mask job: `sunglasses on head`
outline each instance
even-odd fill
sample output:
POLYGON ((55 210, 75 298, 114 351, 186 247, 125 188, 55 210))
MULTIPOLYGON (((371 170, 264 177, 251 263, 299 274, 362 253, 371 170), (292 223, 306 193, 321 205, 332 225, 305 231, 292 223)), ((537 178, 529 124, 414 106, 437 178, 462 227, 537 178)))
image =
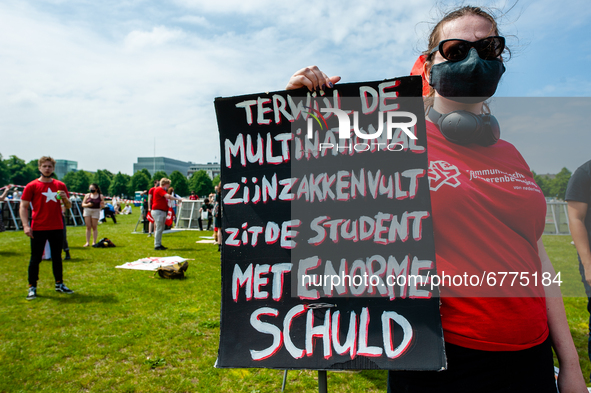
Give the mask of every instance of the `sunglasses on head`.
POLYGON ((475 48, 480 58, 484 60, 491 60, 496 58, 501 55, 505 48, 505 38, 500 36, 491 36, 473 42, 460 39, 450 39, 441 41, 438 46, 432 49, 430 54, 432 54, 438 50, 443 58, 450 61, 461 61, 467 57, 471 48, 475 48))

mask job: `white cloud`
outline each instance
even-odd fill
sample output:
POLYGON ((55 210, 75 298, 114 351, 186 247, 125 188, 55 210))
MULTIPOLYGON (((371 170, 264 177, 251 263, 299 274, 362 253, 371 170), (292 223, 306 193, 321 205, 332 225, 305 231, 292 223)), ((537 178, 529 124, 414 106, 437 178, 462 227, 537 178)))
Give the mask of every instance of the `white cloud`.
MULTIPOLYGON (((425 41, 426 22, 431 22, 432 0, 420 0, 411 2, 355 1, 324 2, 218 1, 177 0, 172 4, 148 7, 146 1, 120 3, 108 23, 91 13, 70 13, 69 3, 49 8, 36 8, 38 3, 6 2, 0 3, 0 73, 4 76, 0 88, 0 131, 3 136, 1 152, 5 156, 15 154, 27 160, 49 153, 59 158, 78 160, 80 168, 94 170, 103 168, 130 173, 137 156, 152 156, 155 137, 157 145, 156 154, 193 162, 219 161, 219 145, 213 98, 282 89, 292 72, 314 63, 331 75, 341 75, 346 83, 407 75, 425 41), (26 144, 19 135, 28 135, 26 144)), ((94 8, 105 10, 101 3, 93 3, 94 8)))
POLYGON ((269 0, 251 0, 247 1, 241 0, 227 0, 219 1, 197 0, 172 0, 179 5, 191 9, 197 9, 206 12, 222 14, 233 13, 258 13, 262 11, 270 11, 281 6, 280 2, 269 0))
POLYGON ((158 46, 176 40, 184 38, 186 35, 181 29, 169 29, 164 26, 158 26, 149 31, 134 30, 125 37, 125 47, 132 49, 142 48, 148 46, 158 46))
POLYGON ((180 22, 182 22, 205 27, 210 27, 211 25, 208 20, 204 17, 196 15, 185 15, 178 18, 176 19, 180 22))
POLYGON ((8 101, 13 104, 28 105, 33 105, 39 102, 40 97, 36 93, 26 89, 24 89, 15 94, 9 96, 8 101))

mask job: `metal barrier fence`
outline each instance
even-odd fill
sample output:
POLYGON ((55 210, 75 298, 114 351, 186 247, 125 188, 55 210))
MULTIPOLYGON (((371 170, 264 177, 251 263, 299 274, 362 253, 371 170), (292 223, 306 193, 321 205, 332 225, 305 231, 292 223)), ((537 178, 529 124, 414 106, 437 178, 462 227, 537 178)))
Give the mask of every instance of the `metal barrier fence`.
MULTIPOLYGON (((20 204, 20 200, 11 200, 7 199, 0 203, 0 214, 6 230, 22 230, 22 224, 19 212, 20 204)), ((71 226, 84 226, 83 209, 81 206, 81 200, 73 200, 71 208, 67 210, 65 215, 66 225, 71 226)), ((32 207, 29 211, 29 221, 31 218, 32 207)))
POLYGON ((567 203, 562 201, 547 201, 547 208, 544 234, 563 235, 570 235, 567 208, 567 203))
MULTIPOLYGON (((563 235, 570 235, 567 210, 567 203, 560 201, 547 201, 547 208, 544 234, 563 235)), ((184 200, 177 213, 176 229, 199 229, 198 221, 200 208, 203 203, 201 200, 184 200)), ((20 200, 6 200, 0 203, 0 212, 4 225, 7 230, 21 230, 22 226, 19 214, 20 200)), ((66 224, 70 226, 81 226, 85 225, 82 213, 81 201, 73 200, 72 206, 66 213, 66 224)))
MULTIPOLYGON (((183 200, 179 210, 177 212, 177 216, 176 229, 199 229, 198 221, 199 215, 199 210, 203 204, 203 200, 183 200)), ((207 227, 207 221, 203 224, 207 227)))

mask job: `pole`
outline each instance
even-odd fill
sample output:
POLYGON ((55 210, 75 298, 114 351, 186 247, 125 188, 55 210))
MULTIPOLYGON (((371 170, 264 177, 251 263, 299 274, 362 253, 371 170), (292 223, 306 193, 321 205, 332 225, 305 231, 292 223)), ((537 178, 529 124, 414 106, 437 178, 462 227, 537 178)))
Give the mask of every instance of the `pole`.
POLYGON ((281 392, 284 392, 285 390, 286 383, 288 370, 286 370, 288 369, 284 370, 283 380, 282 385, 281 392))
POLYGON ((318 370, 318 389, 319 393, 327 393, 327 374, 326 370, 318 370))
POLYGON ((154 146, 153 163, 153 176, 155 175, 156 171, 155 166, 156 168, 155 161, 155 154, 156 148, 155 139, 156 139, 154 136, 154 146))

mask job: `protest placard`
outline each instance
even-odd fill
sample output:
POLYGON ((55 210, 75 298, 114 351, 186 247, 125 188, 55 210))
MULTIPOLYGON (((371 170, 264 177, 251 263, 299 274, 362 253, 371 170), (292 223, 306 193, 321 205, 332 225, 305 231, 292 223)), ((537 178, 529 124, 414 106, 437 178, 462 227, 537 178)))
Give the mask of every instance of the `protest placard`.
POLYGON ((259 367, 297 369, 376 369, 440 370, 446 366, 439 310, 438 288, 431 288, 429 277, 436 273, 428 178, 427 146, 420 77, 406 77, 383 81, 345 84, 313 93, 302 90, 266 93, 215 99, 222 155, 222 308, 218 367, 259 367))

